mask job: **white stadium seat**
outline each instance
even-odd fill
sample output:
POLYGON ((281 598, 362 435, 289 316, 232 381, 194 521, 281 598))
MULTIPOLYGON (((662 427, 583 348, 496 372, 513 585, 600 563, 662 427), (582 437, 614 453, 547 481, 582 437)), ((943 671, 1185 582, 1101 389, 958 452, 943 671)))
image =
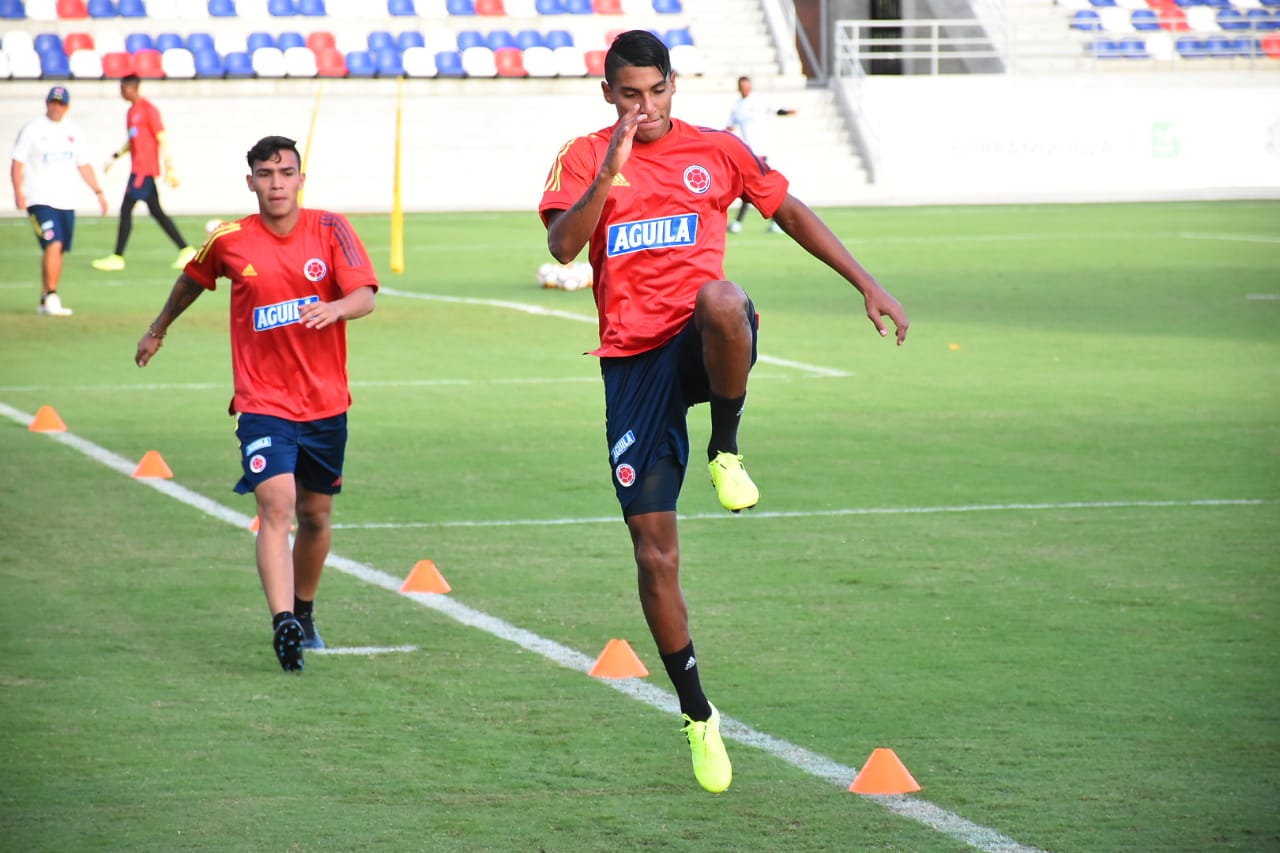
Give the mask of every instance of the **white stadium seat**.
POLYGON ((587 73, 583 49, 575 46, 564 46, 553 49, 553 52, 557 67, 557 75, 563 77, 585 77, 587 73))
POLYGON ((11 75, 8 55, 0 51, 0 80, 8 79, 11 75))
POLYGON ((27 19, 37 21, 54 21, 58 20, 56 0, 26 0, 25 5, 25 11, 27 19))
POLYGON ((119 30, 105 30, 94 33, 94 50, 101 56, 111 53, 117 53, 126 52, 126 46, 125 34, 119 30))
POLYGON ((28 32, 21 30, 6 32, 0 42, 0 50, 9 55, 34 52, 34 43, 33 36, 28 32))
POLYGON ((262 47, 254 51, 252 55, 252 64, 254 72, 260 77, 284 77, 286 70, 283 52, 274 47, 262 47))
POLYGON ((525 70, 530 77, 553 77, 558 76, 558 66, 554 51, 549 48, 541 46, 534 46, 526 49, 523 53, 523 62, 525 70))
POLYGON ((80 49, 72 52, 69 58, 69 66, 72 76, 77 79, 101 79, 103 74, 101 58, 97 51, 92 49, 80 49))
POLYGON ((283 54, 286 77, 315 77, 317 73, 317 64, 314 52, 306 46, 288 47, 283 54))
POLYGON ((414 46, 405 50, 402 56, 402 62, 406 75, 410 77, 428 78, 437 76, 438 70, 435 59, 435 51, 428 47, 420 47, 414 46))
POLYGON ((497 77, 497 70, 493 52, 490 48, 482 46, 476 46, 465 49, 462 53, 462 64, 464 72, 471 77, 497 77))
POLYGON ((705 63, 700 49, 693 45, 682 45, 674 46, 670 51, 673 70, 681 74, 692 76, 703 75, 705 68, 705 63))
POLYGON ((176 79, 190 79, 196 76, 194 58, 191 52, 184 48, 169 48, 164 51, 161 58, 162 68, 167 78, 176 79))
POLYGON ((1111 33, 1127 33, 1134 32, 1130 11, 1117 6, 1103 7, 1096 10, 1104 30, 1111 33))
POLYGON ((38 54, 34 50, 26 52, 6 53, 10 66, 10 73, 13 79, 39 79, 43 73, 38 54))

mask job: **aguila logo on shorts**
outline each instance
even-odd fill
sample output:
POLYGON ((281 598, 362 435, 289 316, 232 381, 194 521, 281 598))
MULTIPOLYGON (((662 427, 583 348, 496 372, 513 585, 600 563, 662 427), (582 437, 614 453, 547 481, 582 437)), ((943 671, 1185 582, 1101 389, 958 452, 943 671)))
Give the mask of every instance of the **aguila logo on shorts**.
POLYGON ((697 195, 705 194, 711 187, 711 174, 704 166, 694 164, 686 168, 683 174, 683 181, 687 189, 697 195))
POLYGON ((259 474, 263 472, 267 466, 267 462, 264 456, 259 454, 251 457, 249 461, 249 467, 252 473, 259 474))
POLYGON ((630 447, 635 444, 636 439, 632 430, 628 430, 613 446, 610 453, 611 457, 611 461, 616 462, 623 453, 630 447))
POLYGON ((320 301, 318 295, 312 295, 306 297, 254 308, 253 317, 255 331, 263 331, 294 324, 300 322, 300 308, 305 305, 320 301))
POLYGON ((612 224, 608 227, 607 241, 607 256, 613 257, 645 250, 695 245, 697 236, 698 218, 697 213, 685 213, 672 216, 640 221, 612 224))
POLYGON ((636 473, 634 467, 627 462, 617 466, 615 470, 615 475, 619 484, 625 487, 630 487, 636 482, 636 473))
POLYGON ((305 277, 312 282, 317 282, 323 279, 327 272, 327 266, 322 259, 313 257, 304 264, 303 271, 305 277))

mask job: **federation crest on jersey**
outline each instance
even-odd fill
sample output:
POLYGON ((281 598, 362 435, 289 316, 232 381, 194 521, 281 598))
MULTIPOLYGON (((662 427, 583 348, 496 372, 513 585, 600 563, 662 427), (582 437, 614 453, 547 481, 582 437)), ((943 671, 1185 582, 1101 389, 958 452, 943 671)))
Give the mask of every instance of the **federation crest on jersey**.
POLYGON ((686 187, 693 193, 699 195, 706 193, 711 187, 711 176, 709 171, 701 165, 694 164, 687 167, 683 174, 683 181, 686 187))
POLYGON ((636 472, 633 466, 628 463, 619 464, 615 469, 615 475, 619 484, 625 487, 630 487, 636 482, 636 472))
POLYGON ((249 467, 252 472, 256 474, 260 474, 266 469, 267 465, 265 457, 259 454, 251 457, 249 461, 249 467))
POLYGON ((303 271, 305 277, 312 282, 317 282, 323 279, 327 272, 327 266, 323 260, 319 258, 313 257, 304 264, 303 271))

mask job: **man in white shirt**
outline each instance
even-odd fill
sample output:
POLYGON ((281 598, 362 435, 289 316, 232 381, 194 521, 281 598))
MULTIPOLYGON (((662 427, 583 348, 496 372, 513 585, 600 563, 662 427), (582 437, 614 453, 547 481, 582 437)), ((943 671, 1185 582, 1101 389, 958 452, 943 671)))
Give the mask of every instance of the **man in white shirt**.
MULTIPOLYGON (((760 160, 767 164, 772 142, 769 125, 774 116, 790 116, 797 112, 793 109, 778 108, 765 102, 760 96, 752 94, 752 82, 748 76, 738 78, 737 85, 740 96, 731 110, 726 130, 736 133, 760 160)), ((752 206, 744 198, 734 221, 730 222, 728 229, 731 233, 740 233, 747 210, 752 206)), ((770 223, 770 231, 780 230, 775 223, 770 223)))
POLYGON ((71 250, 74 231, 78 175, 95 193, 102 215, 107 214, 108 204, 88 156, 82 130, 73 122, 64 120, 69 108, 70 97, 67 88, 58 84, 49 91, 46 101, 46 115, 28 123, 20 130, 12 151, 11 174, 15 205, 29 214, 42 250, 42 294, 38 313, 48 316, 69 316, 73 311, 63 306, 57 291, 62 269, 63 255, 71 250))

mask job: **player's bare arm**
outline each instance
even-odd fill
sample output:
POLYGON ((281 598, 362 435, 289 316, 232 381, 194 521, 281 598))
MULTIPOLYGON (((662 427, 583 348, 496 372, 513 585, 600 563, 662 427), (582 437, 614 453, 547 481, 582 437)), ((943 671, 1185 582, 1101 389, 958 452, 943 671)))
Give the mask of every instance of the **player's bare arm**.
POLYGON ((341 299, 330 302, 315 302, 302 306, 299 313, 302 324, 307 328, 316 329, 326 328, 341 320, 353 320, 364 316, 372 312, 375 306, 375 291, 370 285, 359 288, 341 299))
POLYGON ((789 194, 774 215, 774 219, 792 239, 851 283, 863 295, 867 315, 881 336, 888 336, 888 331, 882 318, 887 316, 894 324, 898 346, 904 342, 910 323, 901 304, 880 285, 876 280, 853 256, 842 242, 808 206, 789 194))
POLYGON ((183 273, 179 275, 162 310, 138 343, 135 356, 135 363, 140 367, 145 367, 161 346, 168 327, 174 321, 204 292, 204 288, 183 273))
POLYGON ((24 171, 24 165, 15 160, 11 162, 11 180, 14 190, 14 197, 16 209, 25 211, 27 206, 25 195, 23 191, 24 171))

